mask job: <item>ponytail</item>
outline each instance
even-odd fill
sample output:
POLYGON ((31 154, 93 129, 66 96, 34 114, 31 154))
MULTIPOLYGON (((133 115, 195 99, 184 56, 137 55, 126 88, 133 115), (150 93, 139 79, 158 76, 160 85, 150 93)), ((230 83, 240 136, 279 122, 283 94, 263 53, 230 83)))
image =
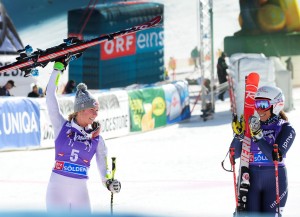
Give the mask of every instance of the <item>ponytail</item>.
POLYGON ((288 121, 288 117, 287 116, 283 110, 281 110, 279 114, 279 115, 283 120, 288 121))

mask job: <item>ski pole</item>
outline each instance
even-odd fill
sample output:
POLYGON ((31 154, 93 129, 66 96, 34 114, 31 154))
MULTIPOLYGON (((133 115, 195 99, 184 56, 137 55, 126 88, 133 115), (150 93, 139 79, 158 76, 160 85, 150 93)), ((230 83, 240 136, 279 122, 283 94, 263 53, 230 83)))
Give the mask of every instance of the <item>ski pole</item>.
POLYGON ((233 172, 234 186, 235 199, 236 205, 236 211, 238 207, 238 199, 237 184, 236 177, 235 162, 236 164, 235 159, 235 148, 230 148, 230 149, 227 153, 224 160, 221 163, 222 166, 225 171, 229 172, 233 172), (225 160, 228 154, 229 152, 229 157, 231 165, 231 169, 230 170, 225 168, 224 163, 225 160))
POLYGON ((275 168, 275 174, 276 190, 276 199, 277 211, 278 217, 281 217, 280 208, 280 198, 279 187, 279 183, 278 166, 278 159, 279 161, 278 152, 278 146, 279 145, 275 144, 273 146, 273 160, 275 168))
POLYGON ((232 167, 233 173, 234 185, 235 197, 236 205, 236 209, 238 206, 238 197, 237 188, 236 177, 235 162, 235 148, 230 148, 230 160, 232 167))
MULTIPOLYGON (((112 157, 111 160, 112 158, 112 180, 114 180, 114 177, 116 169, 116 157, 112 157)), ((111 192, 111 215, 113 215, 113 196, 114 194, 115 193, 111 192)))
POLYGON ((201 92, 200 90, 199 94, 196 99, 192 108, 190 112, 191 115, 197 103, 201 96, 201 92))

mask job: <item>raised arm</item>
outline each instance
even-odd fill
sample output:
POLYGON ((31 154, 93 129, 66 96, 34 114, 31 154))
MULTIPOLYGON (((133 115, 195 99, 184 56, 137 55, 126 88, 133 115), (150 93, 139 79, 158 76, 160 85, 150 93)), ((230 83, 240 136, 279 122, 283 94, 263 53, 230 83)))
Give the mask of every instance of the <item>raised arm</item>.
POLYGON ((60 76, 62 71, 54 69, 51 75, 47 86, 46 93, 46 103, 48 111, 49 116, 54 130, 54 139, 56 139, 65 121, 66 121, 63 116, 60 110, 58 102, 56 96, 56 92, 59 81, 60 76))

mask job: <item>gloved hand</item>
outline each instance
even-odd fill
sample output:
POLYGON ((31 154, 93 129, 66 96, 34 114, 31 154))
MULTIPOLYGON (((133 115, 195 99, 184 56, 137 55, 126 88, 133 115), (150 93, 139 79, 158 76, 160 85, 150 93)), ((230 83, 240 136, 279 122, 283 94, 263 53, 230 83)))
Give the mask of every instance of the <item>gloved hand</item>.
POLYGON ((245 129, 245 123, 243 115, 240 116, 240 120, 238 120, 237 114, 234 113, 233 116, 232 123, 232 127, 233 131, 237 137, 238 136, 239 138, 243 138, 244 133, 245 129))
MULTIPOLYGON (((277 144, 276 143, 277 149, 277 151, 274 150, 276 149, 273 149, 272 154, 273 161, 278 160, 276 161, 281 162, 283 159, 282 153, 280 149, 279 149, 277 144)), ((275 143, 274 146, 275 148, 275 143)))
POLYGON ((109 179, 106 181, 106 185, 107 189, 113 193, 119 193, 121 189, 121 183, 116 179, 112 180, 114 179, 109 179))
POLYGON ((79 58, 82 54, 83 53, 77 53, 79 54, 68 55, 59 59, 55 60, 54 69, 58 70, 63 72, 66 68, 70 61, 72 61, 79 58))
POLYGON ((93 138, 97 137, 100 133, 101 126, 99 122, 98 121, 94 121, 91 126, 92 126, 92 132, 91 130, 92 138, 93 138))
POLYGON ((263 133, 261 128, 260 125, 260 119, 256 116, 252 115, 249 119, 249 124, 251 136, 254 140, 255 142, 259 140, 263 137, 263 133))

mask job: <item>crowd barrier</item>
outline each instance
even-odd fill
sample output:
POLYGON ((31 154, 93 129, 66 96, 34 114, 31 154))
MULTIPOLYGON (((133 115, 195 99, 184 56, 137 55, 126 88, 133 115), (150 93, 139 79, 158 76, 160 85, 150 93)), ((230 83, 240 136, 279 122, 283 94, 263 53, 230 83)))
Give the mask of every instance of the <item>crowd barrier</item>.
MULTIPOLYGON (((134 132, 140 132, 147 131, 181 121, 190 117, 189 95, 188 84, 185 80, 164 84, 158 85, 143 85, 130 89, 91 91, 98 101, 100 106, 99 110, 98 119, 101 125, 101 135, 106 139, 124 136, 134 132)), ((0 150, 15 148, 46 147, 54 147, 54 135, 52 126, 50 121, 45 98, 7 97, 0 97, 0 150)), ((59 106, 65 118, 73 112, 74 94, 62 95, 58 96, 59 106)))

